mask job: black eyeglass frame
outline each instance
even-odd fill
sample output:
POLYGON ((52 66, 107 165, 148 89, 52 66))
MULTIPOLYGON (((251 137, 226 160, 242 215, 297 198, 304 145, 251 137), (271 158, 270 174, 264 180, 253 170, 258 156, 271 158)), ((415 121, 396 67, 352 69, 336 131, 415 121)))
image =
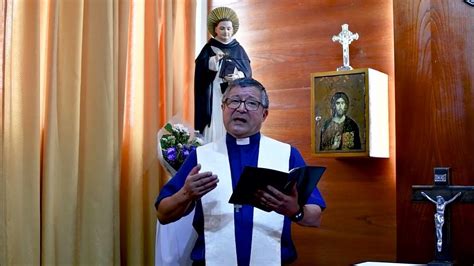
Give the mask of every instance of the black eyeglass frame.
POLYGON ((241 105, 243 103, 246 110, 249 111, 257 111, 261 105, 262 106, 262 102, 252 99, 241 100, 241 99, 226 98, 223 102, 228 108, 233 109, 238 109, 241 105), (249 107, 247 104, 248 101, 257 103, 256 109, 252 108, 249 109, 249 107), (229 106, 232 104, 236 104, 238 101, 238 105, 235 106, 237 107, 233 107, 229 106))

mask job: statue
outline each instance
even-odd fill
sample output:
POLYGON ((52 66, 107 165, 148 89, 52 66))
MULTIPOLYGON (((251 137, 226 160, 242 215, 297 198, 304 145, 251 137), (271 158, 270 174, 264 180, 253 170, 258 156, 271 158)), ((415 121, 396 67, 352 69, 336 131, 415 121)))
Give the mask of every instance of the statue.
POLYGON ((212 36, 202 49, 195 61, 194 91, 195 101, 194 105, 195 111, 194 127, 203 135, 206 143, 219 139, 227 134, 222 121, 222 111, 221 107, 223 94, 229 83, 237 79, 247 77, 252 77, 252 72, 250 64, 250 60, 246 52, 234 36, 239 28, 239 20, 235 11, 227 7, 217 7, 209 13, 207 24, 209 32, 212 36))
POLYGON ((441 252, 442 248, 442 233, 444 222, 444 214, 446 206, 447 205, 452 202, 463 193, 459 192, 453 197, 447 201, 441 196, 440 195, 436 196, 436 201, 425 193, 426 192, 421 192, 422 195, 430 201, 434 203, 436 206, 436 213, 434 214, 434 218, 437 240, 437 248, 438 252, 441 252))

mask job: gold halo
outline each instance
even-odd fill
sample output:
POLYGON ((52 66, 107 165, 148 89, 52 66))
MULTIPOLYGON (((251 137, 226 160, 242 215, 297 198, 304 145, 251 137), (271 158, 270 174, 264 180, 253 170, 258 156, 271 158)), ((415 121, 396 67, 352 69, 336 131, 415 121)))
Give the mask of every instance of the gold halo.
POLYGON ((209 33, 214 37, 216 36, 215 30, 215 26, 221 21, 225 19, 231 21, 233 28, 233 36, 238 31, 239 27, 239 20, 236 13, 230 8, 226 7, 218 7, 214 9, 209 13, 208 18, 207 25, 209 33))

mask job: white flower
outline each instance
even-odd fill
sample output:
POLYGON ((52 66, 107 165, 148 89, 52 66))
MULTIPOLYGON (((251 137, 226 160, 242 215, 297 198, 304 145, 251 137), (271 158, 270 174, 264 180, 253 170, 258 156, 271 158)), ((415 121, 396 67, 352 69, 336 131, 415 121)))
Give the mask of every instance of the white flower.
POLYGON ((204 140, 202 138, 196 137, 195 140, 195 142, 199 144, 199 145, 203 145, 204 144, 204 140))
POLYGON ((187 127, 186 127, 182 124, 175 124, 174 127, 178 132, 189 133, 187 127))

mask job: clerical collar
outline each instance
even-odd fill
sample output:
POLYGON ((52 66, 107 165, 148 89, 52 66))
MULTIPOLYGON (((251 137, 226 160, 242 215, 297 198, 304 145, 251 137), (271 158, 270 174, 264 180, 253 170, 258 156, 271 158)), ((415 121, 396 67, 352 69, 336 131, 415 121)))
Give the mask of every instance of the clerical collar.
POLYGON ((260 133, 257 133, 249 137, 243 138, 238 139, 229 134, 227 134, 226 138, 228 143, 235 143, 235 145, 248 145, 252 143, 258 142, 260 138, 260 133))
POLYGON ((250 144, 250 139, 249 137, 245 137, 247 138, 236 139, 236 144, 239 145, 246 145, 250 144))

